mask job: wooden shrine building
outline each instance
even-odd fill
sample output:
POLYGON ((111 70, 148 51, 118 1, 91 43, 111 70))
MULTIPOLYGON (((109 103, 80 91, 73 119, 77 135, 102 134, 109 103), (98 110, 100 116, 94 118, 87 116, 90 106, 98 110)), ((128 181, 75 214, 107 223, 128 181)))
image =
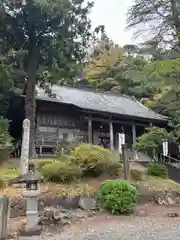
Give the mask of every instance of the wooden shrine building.
POLYGON ((142 134, 145 128, 151 123, 155 125, 162 126, 166 125, 168 118, 156 113, 144 106, 134 98, 127 96, 120 96, 115 94, 95 92, 87 90, 74 88, 54 86, 52 89, 52 93, 53 97, 49 97, 42 89, 39 89, 37 95, 37 112, 35 146, 40 155, 46 153, 50 152, 56 149, 60 141, 71 141, 78 136, 82 137, 83 141, 96 144, 100 144, 113 150, 118 147, 118 137, 117 133, 120 133, 123 125, 126 136, 126 140, 129 148, 132 148, 132 145, 136 143, 136 137, 142 134))

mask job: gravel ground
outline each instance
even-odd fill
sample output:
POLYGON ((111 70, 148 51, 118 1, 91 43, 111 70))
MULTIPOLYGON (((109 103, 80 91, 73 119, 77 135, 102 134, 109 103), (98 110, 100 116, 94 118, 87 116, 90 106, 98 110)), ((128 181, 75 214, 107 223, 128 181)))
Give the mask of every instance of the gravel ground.
POLYGON ((69 228, 68 231, 65 231, 60 234, 43 234, 42 240, 99 240, 180 240, 180 218, 173 219, 166 217, 114 217, 100 216, 95 219, 88 220, 85 222, 69 228))
MULTIPOLYGON (((76 222, 64 229, 63 231, 57 228, 48 226, 49 227, 44 230, 40 240, 180 240, 180 206, 178 205, 174 207, 171 206, 167 207, 161 205, 151 204, 143 205, 138 206, 134 215, 128 216, 112 216, 104 213, 100 213, 93 217, 76 222), (147 215, 140 216, 136 214, 143 209, 147 209, 147 215), (179 216, 179 218, 172 218, 168 217, 169 213, 177 213, 179 216)), ((12 219, 9 223, 9 229, 11 233, 16 232, 21 225, 26 223, 26 218, 18 218, 16 219, 12 219)))

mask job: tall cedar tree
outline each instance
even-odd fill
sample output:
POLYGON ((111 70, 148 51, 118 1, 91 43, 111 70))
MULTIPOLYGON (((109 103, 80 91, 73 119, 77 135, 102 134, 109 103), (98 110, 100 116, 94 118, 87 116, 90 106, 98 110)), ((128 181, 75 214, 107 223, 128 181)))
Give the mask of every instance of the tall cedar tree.
MULTIPOLYGON (((1 54, 12 49, 16 52, 23 51, 23 67, 26 74, 26 79, 25 116, 31 121, 30 142, 30 157, 33 153, 33 148, 35 125, 36 104, 35 97, 35 92, 36 84, 46 87, 47 85, 43 78, 38 78, 37 82, 38 71, 44 69, 48 72, 61 72, 61 77, 72 77, 71 67, 84 59, 88 42, 90 37, 91 24, 88 15, 94 3, 81 0, 1 0, 0 11, 0 38, 1 54)), ((54 80, 52 75, 48 76, 44 79, 51 84, 57 79, 54 80)))
POLYGON ((145 33, 146 40, 152 40, 156 43, 157 42, 162 42, 166 44, 180 48, 180 0, 135 0, 132 6, 129 10, 127 14, 127 20, 128 28, 132 28, 137 27, 138 29, 137 34, 145 33))

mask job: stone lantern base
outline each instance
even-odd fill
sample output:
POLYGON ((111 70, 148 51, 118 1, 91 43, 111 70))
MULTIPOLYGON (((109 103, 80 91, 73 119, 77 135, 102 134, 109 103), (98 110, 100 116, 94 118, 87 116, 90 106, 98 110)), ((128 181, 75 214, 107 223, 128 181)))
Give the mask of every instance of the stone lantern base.
POLYGON ((35 229, 38 223, 39 218, 38 205, 38 200, 40 193, 40 191, 38 190, 29 190, 29 191, 24 189, 23 194, 23 195, 26 199, 26 207, 27 223, 26 227, 27 231, 34 229, 35 226, 35 229))
POLYGON ((18 236, 18 240, 40 240, 40 237, 42 229, 40 226, 37 226, 32 229, 27 229, 25 228, 20 230, 18 236))

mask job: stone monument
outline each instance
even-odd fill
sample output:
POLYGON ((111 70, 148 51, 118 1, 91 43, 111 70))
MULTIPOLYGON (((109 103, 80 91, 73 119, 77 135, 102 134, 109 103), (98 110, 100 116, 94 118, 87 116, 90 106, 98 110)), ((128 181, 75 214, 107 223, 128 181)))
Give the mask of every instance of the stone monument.
POLYGON ((26 119, 23 122, 23 135, 22 139, 21 154, 21 162, 20 164, 21 176, 27 174, 28 170, 28 166, 29 150, 30 133, 30 120, 26 119))

